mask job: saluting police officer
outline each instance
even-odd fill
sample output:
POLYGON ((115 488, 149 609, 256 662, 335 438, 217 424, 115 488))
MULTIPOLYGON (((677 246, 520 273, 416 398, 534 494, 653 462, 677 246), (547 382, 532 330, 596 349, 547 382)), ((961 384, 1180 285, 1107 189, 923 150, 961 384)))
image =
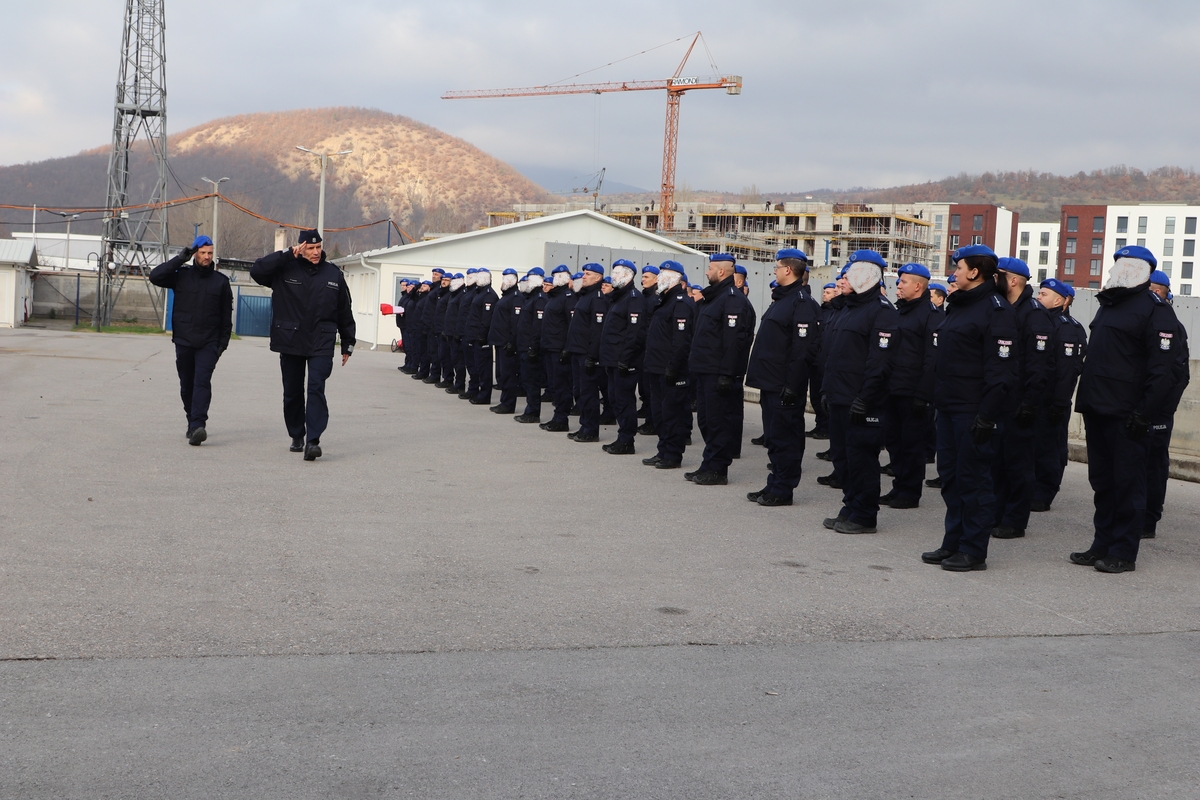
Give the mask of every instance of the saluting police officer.
POLYGON ((728 470, 739 443, 735 441, 740 429, 736 394, 740 389, 740 378, 744 373, 754 332, 754 315, 748 299, 734 284, 735 258, 729 254, 713 254, 710 258, 706 274, 709 284, 702 292, 702 300, 698 308, 689 361, 689 370, 697 386, 697 420, 705 445, 699 469, 684 474, 685 479, 699 485, 724 485, 728 483, 728 470))
POLYGON ((800 480, 805 441, 804 418, 805 397, 811 367, 815 364, 820 342, 819 308, 802 290, 801 278, 808 270, 806 253, 798 249, 788 248, 776 253, 775 286, 772 292, 772 302, 764 314, 753 344, 746 375, 746 384, 759 389, 765 441, 771 466, 764 489, 747 494, 747 499, 767 507, 792 505, 794 490, 800 480))
POLYGON ((1152 421, 1167 414, 1175 384, 1175 359, 1179 349, 1178 321, 1171 307, 1149 289, 1151 272, 1158 265, 1155 256, 1145 247, 1129 246, 1116 251, 1106 287, 1097 296, 1099 308, 1091 323, 1088 350, 1076 397, 1076 410, 1084 415, 1090 485, 1094 491, 1094 539, 1088 550, 1070 554, 1070 561, 1108 573, 1119 573, 1135 570, 1146 507, 1146 437, 1152 421))
POLYGON ((251 268, 251 276, 257 283, 272 288, 272 319, 270 350, 280 353, 285 423, 292 440, 290 451, 304 453, 304 460, 312 461, 321 456, 320 438, 328 423, 328 407, 325 395, 325 383, 332 371, 335 335, 340 336, 343 367, 353 352, 356 331, 349 290, 341 270, 327 259, 317 230, 302 231, 295 247, 272 253, 257 260, 251 268), (307 370, 307 403, 305 395, 305 374, 307 370))
POLYGON ((578 298, 573 290, 570 269, 565 265, 560 264, 553 269, 551 275, 551 287, 547 295, 543 316, 541 334, 541 344, 553 414, 551 420, 540 425, 542 429, 551 432, 569 432, 569 416, 573 404, 572 385, 571 354, 566 350, 568 331, 578 298))
POLYGON ((469 402, 474 405, 490 405, 493 386, 493 367, 492 350, 488 340, 494 310, 499 298, 492 286, 492 276, 490 270, 480 267, 475 274, 476 290, 471 300, 464 332, 464 342, 470 344, 468 368, 469 379, 468 386, 469 402))
POLYGON ((199 236, 177 256, 155 267, 148 277, 153 284, 174 290, 172 313, 172 341, 175 345, 177 373, 180 380, 180 392, 187 420, 186 436, 190 445, 199 446, 207 439, 206 427, 211 399, 211 376, 220 357, 227 348, 232 332, 232 294, 228 277, 214 268, 214 245, 208 236, 199 236))
POLYGON ((986 569, 988 543, 995 520, 995 497, 991 478, 996 455, 996 430, 1018 376, 1019 340, 1014 312, 994 281, 998 259, 987 245, 968 245, 953 252, 957 288, 947 300, 948 311, 935 336, 935 373, 934 398, 937 411, 937 467, 946 509, 944 538, 938 549, 921 554, 925 563, 941 565, 944 570, 963 572, 986 569))
POLYGON ((523 413, 514 417, 515 421, 526 424, 540 422, 542 391, 546 384, 544 361, 541 352, 541 332, 545 306, 547 298, 543 290, 544 270, 540 267, 533 267, 525 277, 526 299, 521 309, 517 327, 517 347, 520 358, 521 382, 526 392, 526 403, 523 413))
POLYGON ((647 329, 643 371, 649 378, 651 414, 659 441, 656 454, 643 460, 643 464, 661 469, 679 469, 691 426, 690 398, 688 388, 688 361, 694 326, 695 304, 688 298, 686 273, 677 261, 667 260, 660 264, 656 289, 656 307, 650 317, 647 329))
MULTIPOLYGON (((445 389, 453 384, 453 362, 446 332, 446 319, 451 298, 451 290, 455 283, 455 276, 452 272, 443 273, 442 286, 442 293, 436 305, 433 328, 437 353, 436 359, 437 369, 435 388, 445 389)), ((458 279, 461 287, 461 274, 458 279)))
POLYGON ((421 318, 421 327, 423 334, 423 360, 418 374, 424 383, 436 385, 441 382, 439 310, 444 310, 443 303, 446 283, 444 270, 433 269, 430 290, 425 300, 421 318))
MULTIPOLYGON (((425 315, 432 286, 432 281, 424 280, 417 283, 413 300, 406 314, 409 318, 408 323, 409 336, 413 343, 413 362, 408 373, 413 380, 423 380, 427 374, 427 335, 425 325, 425 315)), ((405 344, 406 350, 409 346, 406 340, 405 344)))
MULTIPOLYGON (((656 436, 656 426, 658 421, 654 416, 654 403, 651 397, 651 383, 648 373, 643 369, 639 372, 638 389, 639 406, 637 416, 646 420, 637 430, 638 435, 656 436)), ((647 263, 641 269, 641 291, 644 322, 648 325, 658 304, 658 279, 661 272, 657 266, 647 263)))
POLYGON ((609 306, 604 320, 600 348, 600 365, 606 371, 610 401, 618 428, 617 440, 602 447, 606 452, 616 455, 635 454, 634 438, 637 432, 637 386, 643 360, 646 326, 642 320, 642 293, 632 284, 637 269, 634 263, 625 259, 613 261, 612 276, 613 292, 608 296, 609 306))
POLYGON ((487 342, 496 350, 495 379, 500 392, 499 404, 489 407, 490 412, 507 415, 514 413, 520 380, 520 365, 516 342, 518 319, 526 295, 518 289, 518 275, 515 269, 505 268, 501 278, 501 297, 493 308, 487 342))
POLYGON ((579 376, 579 428, 568 437, 580 443, 598 442, 599 438, 600 418, 600 382, 606 379, 599 367, 599 356, 604 320, 608 306, 608 297, 602 292, 604 269, 599 263, 587 263, 582 268, 582 285, 568 329, 566 349, 572 356, 579 376))
MULTIPOLYGON (((1156 538, 1157 523, 1162 519, 1170 462, 1169 446, 1173 429, 1174 416, 1184 391, 1190 380, 1189 360, 1190 356, 1186 328, 1178 321, 1174 349, 1175 354, 1172 391, 1163 413, 1157 418, 1150 420, 1150 428, 1146 437, 1147 463, 1147 490, 1146 513, 1141 538, 1156 538)), ((1150 290, 1169 303, 1173 297, 1170 292, 1170 279, 1164 272, 1156 270, 1152 273, 1150 290)))
POLYGON ((1038 300, 1048 311, 1052 327, 1048 381, 1048 398, 1035 423, 1034 446, 1035 459, 1033 480, 1030 490, 1030 509, 1036 512, 1048 511, 1059 490, 1064 470, 1068 462, 1068 433, 1072 400, 1085 358, 1087 343, 1086 333, 1081 323, 1069 314, 1069 301, 1076 295, 1073 287, 1055 278, 1048 278, 1040 284, 1038 300))

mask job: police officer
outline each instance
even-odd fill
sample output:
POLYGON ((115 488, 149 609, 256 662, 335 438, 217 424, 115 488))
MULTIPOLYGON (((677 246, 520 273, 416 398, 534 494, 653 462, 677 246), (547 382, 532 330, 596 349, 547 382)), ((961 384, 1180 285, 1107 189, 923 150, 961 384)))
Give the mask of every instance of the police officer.
POLYGON ((845 307, 822 334, 828 341, 822 390, 830 409, 830 440, 835 469, 843 478, 843 505, 836 516, 824 520, 824 527, 846 534, 876 533, 880 491, 879 453, 883 442, 882 421, 892 367, 892 356, 898 344, 898 317, 895 307, 879 292, 886 263, 880 254, 871 250, 857 250, 851 254, 844 276, 852 293, 846 296, 845 307))
POLYGON ((946 299, 948 295, 947 287, 943 283, 932 282, 929 286, 931 297, 931 301, 939 310, 943 308, 946 299))
MULTIPOLYGON (((427 375, 428 354, 427 349, 427 330, 425 326, 425 316, 432 287, 432 281, 424 280, 417 283, 413 300, 406 312, 408 319, 408 335, 412 342, 414 358, 409 375, 415 380, 423 380, 427 375)), ((406 340, 405 345, 406 351, 409 345, 406 340)))
POLYGON ((458 385, 463 388, 457 393, 458 399, 469 400, 474 396, 477 388, 473 383, 475 350, 473 341, 467 336, 467 330, 470 325, 470 317, 474 301, 478 294, 479 268, 469 268, 464 275, 464 284, 456 325, 455 338, 460 364, 458 385))
POLYGON ((506 268, 501 275, 501 296, 493 308, 487 341, 496 351, 495 376, 500 395, 498 404, 490 407, 490 411, 499 414, 510 414, 514 413, 520 380, 520 361, 517 349, 517 325, 525 296, 518 288, 518 276, 515 269, 506 268))
MULTIPOLYGON (((828 440, 828 415, 825 410, 821 390, 822 375, 819 348, 810 371, 809 390, 811 404, 814 411, 815 420, 813 429, 807 432, 806 436, 819 440, 828 440)), ((826 325, 833 311, 832 299, 840 295, 836 282, 830 282, 823 285, 819 304, 820 310, 818 321, 821 328, 826 325)))
POLYGON ((464 332, 464 342, 470 344, 468 368, 469 379, 468 386, 469 402, 474 405, 490 405, 493 386, 493 367, 492 350, 488 340, 494 310, 499 298, 492 286, 492 276, 490 270, 480 267, 475 274, 476 290, 471 300, 464 332))
POLYGON ((187 420, 187 439, 191 445, 198 446, 207 439, 206 425, 211 398, 211 376, 222 353, 226 350, 232 331, 232 294, 228 278, 214 268, 213 241, 207 236, 199 236, 177 256, 155 267, 148 279, 157 286, 173 289, 174 293, 172 312, 172 341, 175 345, 177 371, 180 381, 180 392, 187 420))
POLYGON ((899 334, 894 355, 885 422, 885 438, 893 475, 892 489, 880 498, 880 503, 898 509, 916 508, 919 504, 925 472, 925 447, 929 438, 928 411, 933 395, 933 333, 941 319, 931 301, 928 286, 930 273, 923 265, 911 263, 899 267, 896 287, 899 334))
POLYGON ((805 441, 804 420, 804 403, 811 366, 815 363, 820 339, 819 308, 802 290, 801 278, 807 271, 807 255, 798 249, 788 248, 776 253, 775 280, 771 304, 765 312, 754 341, 746 375, 746 384, 759 389, 765 439, 771 466, 764 489, 747 494, 747 499, 762 506, 784 506, 793 504, 793 493, 800 480, 805 441))
POLYGON ((1072 398, 1085 359, 1087 342, 1086 333, 1081 323, 1069 314, 1069 301, 1076 295, 1073 287, 1054 278, 1049 278, 1040 284, 1038 300, 1048 311, 1052 327, 1048 380, 1048 399, 1044 408, 1040 410, 1034 428, 1035 455, 1034 476, 1030 492, 1030 511, 1042 512, 1048 511, 1059 490, 1068 458, 1068 433, 1072 398))
MULTIPOLYGON (((637 430, 638 435, 655 436, 657 420, 653 415, 654 403, 651 397, 651 383, 648 375, 644 369, 639 372, 638 389, 639 404, 637 416, 646 420, 637 430)), ((658 305, 657 287, 660 270, 655 265, 645 264, 641 271, 641 289, 644 320, 648 323, 658 305)))
POLYGON ((568 331, 578 298, 573 289, 570 268, 560 264, 551 271, 551 287, 546 297, 541 330, 541 345, 550 397, 553 407, 553 415, 551 420, 540 425, 542 429, 551 432, 569 432, 569 416, 573 404, 571 356, 567 349, 568 331))
POLYGON ((455 277, 458 282, 458 290, 452 290, 452 296, 447 306, 446 329, 450 343, 450 352, 453 360, 452 383, 446 388, 446 393, 458 396, 461 400, 469 397, 466 391, 466 369, 467 359, 463 346, 463 333, 467 312, 473 295, 476 269, 472 268, 465 273, 456 273, 455 277))
POLYGON ((647 326, 643 373, 649 376, 651 416, 654 421, 658 442, 656 454, 643 460, 643 464, 661 469, 679 469, 691 426, 691 415, 688 385, 688 360, 694 327, 695 304, 688 298, 686 273, 678 262, 668 259, 659 266, 655 305, 647 326))
POLYGON ((445 389, 453 385, 453 369, 454 365, 447 334, 446 320, 452 295, 452 289, 461 287, 462 275, 458 276, 456 285, 455 273, 446 272, 443 277, 443 292, 439 300, 435 311, 434 326, 437 350, 438 380, 435 384, 435 388, 445 389))
POLYGON ((608 306, 608 297, 601 291, 604 269, 599 263, 587 263, 582 269, 582 285, 568 329, 566 349, 572 356, 575 371, 579 374, 579 428, 568 437, 583 443, 598 442, 601 419, 600 384, 607 378, 599 366, 599 355, 604 321, 608 306))
MULTIPOLYGON (((833 472, 827 475, 817 477, 817 483, 838 490, 844 489, 843 476, 839 471, 838 465, 845 465, 844 441, 840 440, 836 443, 830 438, 828 449, 815 454, 818 459, 833 463, 833 472), (833 457, 836 450, 838 457, 833 457)), ((829 331, 836 316, 845 309, 848 297, 853 293, 845 277, 846 272, 849 266, 849 262, 838 271, 835 281, 835 294, 829 301, 830 307, 822 320, 822 332, 829 331)), ((823 385, 826 363, 828 359, 829 337, 822 336, 818 358, 818 367, 823 385)), ((829 403, 823 392, 821 401, 828 426, 829 403)))
POLYGON ((634 284, 637 266, 626 258, 613 261, 612 274, 612 291, 602 329, 599 360, 607 375, 609 396, 618 427, 617 440, 602 447, 606 452, 616 455, 635 454, 634 438, 637 432, 637 387, 643 361, 646 325, 643 319, 642 293, 634 284))
POLYGON ((400 334, 400 340, 403 346, 404 354, 404 361, 398 370, 407 374, 412 358, 409 341, 406 333, 407 327, 406 308, 411 298, 411 290, 412 284, 407 278, 399 280, 399 295, 393 307, 394 319, 400 334))
POLYGON ((525 276, 526 288, 526 300, 522 307, 517 326, 517 348, 520 359, 521 381, 526 393, 526 403, 523 413, 513 418, 520 423, 540 423, 542 391, 546 384, 545 370, 541 350, 541 332, 545 306, 547 298, 543 290, 544 270, 540 267, 535 267, 525 276))
MULTIPOLYGON (((734 444, 732 458, 737 459, 741 458, 744 429, 745 405, 744 381, 749 355, 749 345, 743 355, 743 359, 739 366, 733 398, 736 430, 733 439, 734 444)), ((746 268, 739 264, 735 264, 734 280, 736 286, 744 296, 749 297, 748 274, 746 268)), ((749 318, 747 323, 752 334, 757 327, 757 315, 752 303, 747 303, 749 318)))
POLYGON ((702 290, 702 301, 698 308, 688 367, 697 387, 697 420, 705 445, 700 467, 695 471, 684 474, 685 479, 699 485, 724 485, 728 483, 728 470, 738 446, 739 419, 736 393, 740 391, 740 378, 744 373, 754 329, 754 315, 748 299, 734 284, 735 258, 729 254, 712 254, 705 274, 710 284, 702 290))
POLYGON ((291 451, 304 453, 304 460, 312 461, 321 456, 320 438, 328 424, 328 407, 324 390, 326 381, 332 371, 335 334, 340 336, 343 367, 353 352, 356 331, 349 289, 341 270, 326 259, 318 230, 301 231, 296 247, 272 253, 257 260, 251 268, 251 277, 259 284, 272 288, 272 319, 270 350, 279 353, 284 391, 284 419, 292 440, 291 451), (305 396, 305 374, 307 370, 307 403, 305 396))
POLYGON ((1083 413, 1088 457, 1088 478, 1094 493, 1094 541, 1087 550, 1070 554, 1070 561, 1112 574, 1134 570, 1146 513, 1147 467, 1146 440, 1152 421, 1167 416, 1176 382, 1175 360, 1181 346, 1178 335, 1179 324, 1171 307, 1149 289, 1151 272, 1158 264, 1153 254, 1144 247, 1130 246, 1116 250, 1107 287, 1096 295, 1099 307, 1091 323, 1088 350, 1076 396, 1076 411, 1083 413))
MULTIPOLYGON (((1186 329, 1180 321, 1177 326, 1175 342, 1172 348, 1175 354, 1173 376, 1173 388, 1163 413, 1152 421, 1146 437, 1147 465, 1147 480, 1146 513, 1141 538, 1155 538, 1157 525, 1162 516, 1170 463, 1169 448, 1173 427, 1174 415, 1184 391, 1190 380, 1189 363, 1190 357, 1186 329)), ((1156 270, 1151 275, 1150 290, 1165 301, 1171 302, 1170 279, 1164 272, 1156 270)))
POLYGON ((995 499, 992 482, 998 424, 1018 377, 1019 340, 1014 312, 994 281, 998 259, 987 245, 968 245, 953 252, 957 289, 947 298, 948 311, 935 336, 935 370, 934 399, 937 410, 937 466, 946 510, 943 542, 938 549, 921 554, 923 562, 941 565, 943 569, 961 572, 986 569, 988 540, 995 521, 995 499))
POLYGON ((448 283, 444 270, 434 269, 432 273, 431 288, 422 313, 422 327, 424 334, 424 362, 422 366, 423 375, 422 379, 424 383, 438 386, 441 382, 440 335, 441 331, 441 320, 444 316, 444 304, 448 283))
POLYGON ((1028 285, 1030 270, 1023 260, 1005 257, 998 260, 997 284, 1013 308, 1018 328, 1018 383, 1010 393, 997 439, 997 457, 992 482, 996 498, 996 525, 991 534, 994 539, 1024 538, 1030 515, 1031 481, 1034 470, 1034 427, 1039 411, 1045 407, 1048 397, 1048 378, 1052 353, 1050 346, 1053 331, 1049 316, 1033 294, 1033 288, 1028 285))

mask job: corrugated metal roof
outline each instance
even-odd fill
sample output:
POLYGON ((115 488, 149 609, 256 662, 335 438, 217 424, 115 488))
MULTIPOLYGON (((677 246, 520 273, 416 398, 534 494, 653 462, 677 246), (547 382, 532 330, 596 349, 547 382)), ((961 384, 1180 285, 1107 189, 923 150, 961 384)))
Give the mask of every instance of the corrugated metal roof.
POLYGON ((36 250, 33 242, 10 239, 0 239, 0 265, 14 265, 32 267, 37 267, 36 250))

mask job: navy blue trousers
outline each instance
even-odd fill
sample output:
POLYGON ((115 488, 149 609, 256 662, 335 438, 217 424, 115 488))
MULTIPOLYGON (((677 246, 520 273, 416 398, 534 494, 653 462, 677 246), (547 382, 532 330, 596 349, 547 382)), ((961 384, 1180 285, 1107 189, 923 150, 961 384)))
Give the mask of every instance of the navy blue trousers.
POLYGON ((451 338, 451 351, 453 359, 453 388, 462 393, 466 388, 466 367, 467 361, 463 343, 451 338))
POLYGON ((772 469, 768 474, 766 489, 770 494, 790 500, 803 472, 801 468, 805 445, 805 428, 803 395, 793 406, 785 407, 780 404, 781 392, 760 391, 760 400, 764 429, 764 435, 768 456, 772 469))
POLYGON ((516 400, 520 383, 520 368, 518 355, 509 353, 502 347, 497 347, 495 358, 495 368, 496 384, 500 391, 499 405, 506 409, 515 409, 516 400))
POLYGON ((570 362, 560 363, 561 356, 559 352, 548 352, 543 355, 550 397, 554 412, 551 422, 560 423, 569 422, 569 415, 573 402, 571 389, 572 383, 572 370, 570 362))
POLYGON ((999 423, 988 442, 977 446, 969 432, 976 416, 975 412, 953 413, 938 411, 936 415, 937 441, 937 469, 942 482, 941 494, 946 507, 944 538, 941 547, 953 553, 962 553, 986 559, 991 530, 994 526, 996 502, 992 482, 993 466, 996 460, 996 442, 1002 434, 999 423))
POLYGON ((1033 479, 1030 486, 1030 500, 1052 504, 1060 489, 1065 468, 1068 462, 1068 429, 1070 421, 1070 413, 1065 414, 1062 420, 1056 423, 1050 421, 1044 408, 1039 414, 1034 426, 1034 460, 1033 479))
POLYGON ((892 490, 897 498, 916 501, 921 498, 926 469, 926 447, 930 438, 926 413, 916 414, 913 410, 914 397, 910 396, 892 396, 888 398, 885 425, 885 441, 893 473, 892 490))
POLYGON ((527 354, 520 354, 519 358, 521 381, 526 393, 526 402, 524 414, 540 417, 541 409, 542 389, 546 384, 543 360, 539 354, 532 362, 527 354))
POLYGON ((474 365, 472 372, 472 383, 474 387, 473 398, 482 403, 490 403, 493 389, 493 355, 491 345, 477 344, 473 345, 474 365))
POLYGON ((307 442, 317 443, 327 426, 329 416, 324 384, 331 374, 333 366, 333 354, 309 357, 280 353, 280 361, 283 385, 283 400, 285 424, 291 438, 307 437, 307 442), (305 375, 307 369, 307 381, 305 375))
POLYGON ((442 335, 439 340, 439 361, 441 369, 441 382, 449 384, 453 384, 454 378, 454 367, 456 359, 454 344, 450 337, 442 335))
POLYGON ((650 387, 651 411, 655 418, 655 426, 658 439, 658 448, 657 453, 663 461, 672 462, 680 461, 685 450, 687 438, 691 429, 691 414, 689 388, 687 379, 678 377, 670 379, 661 374, 649 374, 650 387))
POLYGON ((835 470, 843 484, 843 506, 837 515, 857 524, 873 527, 877 524, 881 480, 880 475, 879 454, 883 439, 882 419, 878 412, 872 412, 866 424, 850 424, 848 405, 832 405, 830 409, 829 428, 832 457, 840 459, 842 464, 835 463, 835 470))
POLYGON ((1145 517, 1147 480, 1146 437, 1136 442, 1125 433, 1125 418, 1084 414, 1088 461, 1088 478, 1094 493, 1094 540, 1089 550, 1099 556, 1111 556, 1128 561, 1136 561, 1145 517))
POLYGON ((1011 527, 1022 530, 1029 526, 1031 495, 1034 472, 1034 425, 1022 430, 1010 417, 1003 422, 1003 433, 998 436, 997 456, 993 470, 993 490, 996 497, 995 525, 1011 527))
POLYGON ((717 391, 718 374, 696 374, 694 378, 697 390, 697 423, 705 443, 700 470, 726 476, 738 443, 736 438, 740 430, 740 406, 736 395, 741 391, 740 384, 737 380, 723 398, 717 391))
POLYGON ((573 358, 578 366, 580 386, 578 403, 580 408, 579 431, 588 436, 598 435, 599 431, 600 407, 600 391, 601 383, 607 381, 606 372, 598 366, 592 368, 591 375, 584 365, 586 358, 583 354, 575 354, 573 358))
POLYGON ((220 355, 217 344, 213 343, 202 347, 196 348, 175 344, 177 372, 180 380, 180 393, 188 423, 188 430, 205 426, 211 401, 211 377, 220 355))
POLYGON ((1147 486, 1146 495, 1146 511, 1142 530, 1149 532, 1156 532, 1157 523, 1161 520, 1163 511, 1170 464, 1169 446, 1173 429, 1173 416, 1164 422, 1153 423, 1151 429, 1145 438, 1147 486))
POLYGON ((617 442, 633 443, 637 430, 637 392, 639 372, 634 371, 624 375, 614 367, 608 367, 607 372, 609 387, 609 397, 613 413, 617 421, 618 431, 617 442))

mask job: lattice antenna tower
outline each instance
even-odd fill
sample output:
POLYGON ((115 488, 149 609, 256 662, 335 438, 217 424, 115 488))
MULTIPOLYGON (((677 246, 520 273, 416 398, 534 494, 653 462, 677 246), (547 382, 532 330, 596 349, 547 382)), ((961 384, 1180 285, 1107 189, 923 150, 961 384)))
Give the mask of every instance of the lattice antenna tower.
MULTIPOLYGON (((157 206, 166 199, 167 166, 166 159, 167 133, 164 0, 126 0, 123 40, 115 102, 112 144, 108 169, 108 183, 102 247, 105 254, 97 303, 96 325, 111 324, 112 313, 127 277, 137 274, 144 278, 156 264, 166 259, 167 237, 167 215, 165 209, 157 206), (131 157, 138 166, 133 146, 143 138, 154 161, 155 172, 146 181, 140 174, 131 188, 131 157)), ((147 288, 157 313, 161 316, 162 294, 147 281, 147 288)))

